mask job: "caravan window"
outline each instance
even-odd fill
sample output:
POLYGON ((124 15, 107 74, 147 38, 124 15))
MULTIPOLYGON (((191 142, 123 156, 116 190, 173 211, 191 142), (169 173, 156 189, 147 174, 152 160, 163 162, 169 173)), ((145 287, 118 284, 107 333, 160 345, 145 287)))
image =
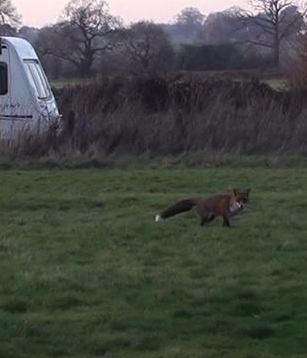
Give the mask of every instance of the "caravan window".
POLYGON ((8 90, 8 71, 7 64, 4 62, 0 62, 0 95, 4 95, 7 94, 8 90))
POLYGON ((24 60, 25 65, 28 76, 32 84, 36 91, 37 97, 41 99, 45 99, 49 97, 51 93, 50 92, 49 86, 46 78, 38 61, 34 60, 24 60))

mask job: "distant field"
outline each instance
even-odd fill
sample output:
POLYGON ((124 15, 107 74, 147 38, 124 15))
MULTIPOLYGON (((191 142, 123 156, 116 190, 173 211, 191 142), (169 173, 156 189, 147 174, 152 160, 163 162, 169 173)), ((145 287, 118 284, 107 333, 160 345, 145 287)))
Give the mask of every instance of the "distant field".
POLYGON ((282 90, 286 88, 287 84, 287 78, 281 73, 276 71, 272 71, 244 70, 227 70, 223 71, 217 71, 183 72, 187 78, 196 78, 204 80, 210 78, 214 78, 224 80, 230 80, 238 82, 247 82, 257 78, 260 82, 265 83, 275 90, 282 90))
POLYGON ((89 357, 138 357, 142 358, 223 357, 236 358, 307 357, 307 279, 307 169, 254 169, 164 170, 80 170, 0 171, 0 210, 1 220, 0 243, 0 357, 89 357), (242 217, 237 219, 232 229, 222 228, 220 219, 205 229, 200 227, 193 212, 156 225, 151 218, 157 210, 174 200, 187 196, 221 191, 233 186, 252 187, 251 208, 242 217))
MULTIPOLYGON (((286 79, 279 75, 271 75, 273 74, 266 75, 262 75, 245 72, 236 71, 232 72, 212 71, 208 71, 206 72, 188 72, 187 76, 202 78, 209 78, 215 77, 221 79, 237 81, 250 81, 253 76, 257 77, 262 82, 267 84, 276 90, 281 90, 285 88, 286 84, 286 79)), ((67 86, 85 85, 91 83, 95 79, 70 78, 66 79, 64 78, 62 79, 51 80, 51 86, 57 89, 60 89, 67 86)))
POLYGON ((51 80, 50 82, 52 87, 57 88, 55 89, 60 89, 67 86, 72 86, 83 85, 91 83, 93 80, 91 79, 75 78, 71 78, 65 79, 64 77, 63 79, 59 79, 51 80))
POLYGON ((271 79, 264 79, 260 81, 267 84, 270 86, 270 87, 278 91, 281 90, 285 89, 287 85, 287 81, 285 79, 279 78, 273 78, 271 79))

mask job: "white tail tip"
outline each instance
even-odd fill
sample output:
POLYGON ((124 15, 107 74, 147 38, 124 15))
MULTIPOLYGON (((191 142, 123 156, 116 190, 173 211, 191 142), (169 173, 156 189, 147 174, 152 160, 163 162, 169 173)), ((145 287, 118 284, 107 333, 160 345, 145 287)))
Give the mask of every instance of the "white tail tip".
POLYGON ((161 218, 159 214, 158 214, 156 215, 155 216, 155 222, 161 221, 160 220, 161 218))

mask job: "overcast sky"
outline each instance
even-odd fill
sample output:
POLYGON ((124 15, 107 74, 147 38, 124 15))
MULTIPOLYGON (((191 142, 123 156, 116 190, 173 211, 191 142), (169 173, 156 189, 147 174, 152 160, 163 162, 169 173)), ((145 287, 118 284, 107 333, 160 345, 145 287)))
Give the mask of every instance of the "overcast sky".
MULTIPOLYGON (((174 17, 182 8, 192 6, 200 9, 203 13, 208 14, 209 12, 223 10, 235 5, 239 6, 246 7, 248 0, 107 0, 112 15, 120 16, 126 23, 142 20, 153 20, 159 22, 169 22, 173 21, 174 17)), ((69 0, 12 0, 22 18, 24 25, 41 27, 47 24, 54 23, 69 0)))

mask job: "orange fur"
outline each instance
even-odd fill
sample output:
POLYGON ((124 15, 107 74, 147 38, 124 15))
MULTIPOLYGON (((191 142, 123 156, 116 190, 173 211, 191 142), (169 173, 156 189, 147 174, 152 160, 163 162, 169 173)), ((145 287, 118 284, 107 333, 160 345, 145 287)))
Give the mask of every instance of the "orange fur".
POLYGON ((192 198, 181 200, 161 211, 156 217, 157 222, 160 218, 165 219, 190 210, 195 207, 197 212, 201 219, 201 224, 202 226, 210 222, 220 215, 223 219, 223 226, 230 226, 229 218, 241 212, 249 200, 249 196, 250 190, 242 191, 234 188, 231 194, 220 194, 205 198, 192 198))

